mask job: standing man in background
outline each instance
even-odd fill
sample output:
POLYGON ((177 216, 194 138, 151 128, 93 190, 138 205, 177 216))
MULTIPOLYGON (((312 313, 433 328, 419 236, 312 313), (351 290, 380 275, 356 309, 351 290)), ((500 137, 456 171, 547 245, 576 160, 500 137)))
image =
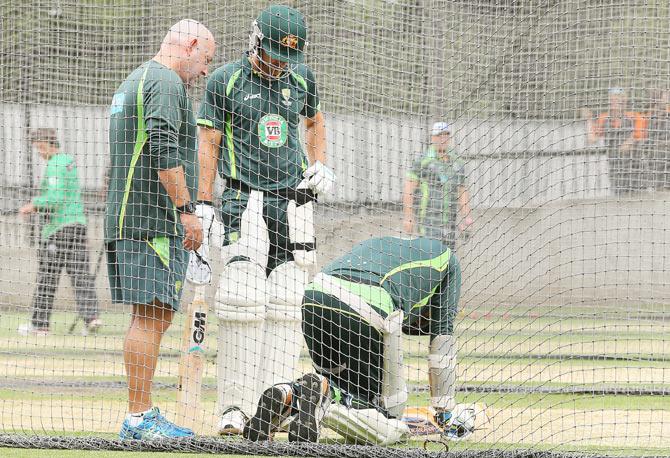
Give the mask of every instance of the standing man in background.
POLYGON ((473 222, 470 215, 469 196, 466 186, 464 164, 457 156, 451 146, 453 139, 450 125, 445 122, 435 122, 431 132, 431 145, 427 152, 416 161, 407 175, 403 191, 403 229, 405 233, 418 235, 442 240, 453 250, 455 246, 457 229, 466 234, 473 222))
POLYGON ((651 109, 648 118, 647 140, 645 144, 647 166, 645 168, 650 186, 657 190, 665 190, 670 189, 670 91, 666 90, 656 90, 652 92, 651 103, 651 109))
POLYGON ((596 143, 599 139, 604 139, 608 157, 608 162, 610 186, 616 196, 620 196, 641 188, 642 162, 638 148, 639 144, 645 138, 646 120, 638 113, 628 110, 628 97, 624 89, 617 87, 609 88, 609 110, 600 114, 594 121, 590 122, 592 118, 590 111, 584 110, 589 124, 588 140, 590 144, 596 143))
POLYGON ((121 440, 191 437, 193 432, 169 422, 152 403, 152 383, 162 337, 171 324, 175 311, 179 310, 189 251, 198 249, 202 240, 202 227, 194 212, 199 172, 198 167, 196 125, 186 88, 198 78, 205 76, 215 50, 214 38, 205 26, 193 20, 182 20, 170 28, 156 57, 134 70, 120 86, 113 97, 110 112, 110 145, 111 169, 106 211, 105 232, 109 278, 113 302, 132 305, 132 318, 124 344, 124 361, 128 378, 129 410, 120 433, 121 440))
POLYGON ((315 268, 316 260, 313 220, 313 200, 330 192, 335 180, 334 174, 326 165, 326 130, 315 79, 310 68, 302 63, 307 40, 307 31, 303 15, 295 9, 280 5, 273 5, 262 11, 252 26, 249 52, 240 59, 217 69, 209 79, 199 115, 201 175, 198 214, 203 216, 203 227, 210 227, 213 217, 213 184, 217 170, 228 186, 222 197, 222 216, 225 229, 222 271, 215 306, 219 322, 219 348, 217 362, 219 429, 220 434, 241 434, 246 420, 252 414, 260 392, 269 385, 293 379, 303 341, 300 326, 300 306, 309 271, 315 268), (305 123, 306 156, 300 141, 299 125, 302 117, 305 123))
POLYGON ((39 262, 37 278, 37 288, 34 295, 32 307, 33 311, 31 323, 19 326, 18 331, 21 335, 44 335, 49 333, 51 312, 53 307, 54 297, 63 267, 72 280, 79 317, 84 321, 83 335, 96 331, 102 323, 98 318, 98 302, 90 269, 86 222, 77 169, 74 159, 70 155, 60 152, 60 146, 55 130, 51 128, 40 128, 30 133, 31 143, 37 150, 41 158, 47 162, 40 189, 40 195, 19 209, 19 214, 45 213, 46 223, 42 229, 38 254, 39 262))

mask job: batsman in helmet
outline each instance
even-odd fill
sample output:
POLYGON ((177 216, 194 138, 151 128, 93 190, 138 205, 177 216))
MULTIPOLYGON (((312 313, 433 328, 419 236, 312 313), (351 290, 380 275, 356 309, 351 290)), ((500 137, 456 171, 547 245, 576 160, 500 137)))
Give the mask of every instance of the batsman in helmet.
MULTIPOLYGON (((288 6, 274 5, 262 11, 252 25, 248 52, 242 58, 218 68, 208 80, 197 122, 199 126, 199 158, 201 162, 198 214, 205 228, 214 227, 213 185, 217 171, 226 182, 221 211, 225 232, 222 251, 223 265, 214 305, 219 322, 218 385, 219 433, 240 434, 245 422, 253 413, 259 395, 265 387, 294 378, 303 339, 301 331, 301 303, 310 270, 315 270, 316 259, 313 208, 316 197, 328 194, 334 186, 335 175, 326 165, 326 131, 315 78, 310 68, 303 61, 308 37, 303 14, 288 6), (302 119, 305 127, 305 149, 301 146, 299 126, 302 119)), ((208 238, 206 233, 201 254, 207 256, 208 238)))

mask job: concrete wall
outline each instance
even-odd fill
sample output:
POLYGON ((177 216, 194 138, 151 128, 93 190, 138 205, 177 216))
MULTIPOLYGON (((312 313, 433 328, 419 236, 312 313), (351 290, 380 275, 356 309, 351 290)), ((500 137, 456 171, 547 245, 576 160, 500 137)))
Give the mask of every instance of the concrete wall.
MULTIPOLYGON (((586 149, 584 124, 575 122, 502 120, 474 120, 458 120, 454 124, 457 151, 465 158, 473 207, 511 207, 536 206, 559 199, 590 198, 607 195, 606 160, 601 155, 586 153, 582 155, 565 154, 586 149)), ((358 116, 328 115, 327 120, 329 161, 339 178, 336 195, 327 200, 333 202, 366 202, 377 203, 400 202, 404 174, 412 162, 425 148, 428 135, 426 124, 419 119, 369 118, 358 116)), ((35 153, 26 151, 25 126, 58 128, 63 150, 75 155, 83 187, 90 190, 100 190, 108 161, 107 132, 107 107, 61 107, 45 105, 32 105, 27 108, 17 104, 2 104, 0 108, 0 160, 2 171, 0 186, 28 186, 39 181, 44 164, 35 153), (33 177, 29 173, 29 160, 34 166, 33 177)))
MULTIPOLYGON (((475 222, 474 236, 456 248, 464 267, 464 303, 471 305, 577 303, 594 300, 609 304, 631 301, 642 304, 670 302, 670 288, 666 281, 669 263, 667 235, 670 231, 669 197, 668 193, 645 193, 623 201, 608 197, 607 159, 597 150, 585 149, 585 133, 582 123, 571 123, 473 120, 455 122, 459 150, 466 161, 475 222)), ((403 177, 412 160, 425 148, 426 126, 417 120, 365 119, 354 117, 328 116, 329 159, 339 178, 336 196, 320 204, 319 227, 320 264, 328 262, 364 238, 399 233, 402 217, 395 204, 400 201, 403 177)), ((76 156, 84 186, 91 190, 99 189, 107 162, 106 108, 96 107, 61 108, 36 105, 29 110, 30 125, 58 127, 64 149, 76 156)), ((29 240, 30 225, 11 216, 0 217, 0 252, 7 261, 0 268, 0 291, 4 292, 2 303, 28 305, 36 268, 34 243, 29 240)), ((6 208, 22 203, 11 186, 29 186, 24 130, 25 109, 17 105, 2 105, 0 111, 0 161, 3 195, 0 204, 6 208)), ((102 220, 100 215, 90 217, 90 249, 93 259, 102 245, 102 220)), ((59 303, 73 305, 70 287, 59 291, 59 303)), ((109 297, 104 274, 97 280, 102 298, 109 297)), ((40 178, 41 161, 33 156, 35 167, 35 183, 40 178)))

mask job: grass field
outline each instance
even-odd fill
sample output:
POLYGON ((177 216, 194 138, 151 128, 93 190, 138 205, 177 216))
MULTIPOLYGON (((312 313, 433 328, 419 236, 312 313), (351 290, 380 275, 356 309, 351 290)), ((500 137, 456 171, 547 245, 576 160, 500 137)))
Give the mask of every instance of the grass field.
MULTIPOLYGON (((665 340, 666 323, 652 319, 630 319, 629 315, 612 312, 599 317, 589 311, 572 308, 568 315, 534 309, 533 315, 519 309, 503 315, 494 309, 462 313, 457 328, 459 346, 458 383, 475 391, 458 393, 459 402, 485 403, 490 420, 468 440, 452 445, 452 450, 488 448, 527 448, 605 452, 609 454, 670 454, 670 396, 636 395, 635 392, 670 392, 670 340, 665 340)), ((103 316, 106 325, 97 336, 66 335, 66 328, 73 318, 72 313, 56 312, 53 319, 54 333, 47 337, 18 337, 14 331, 25 315, 13 312, 3 312, 0 320, 0 419, 4 432, 45 435, 96 435, 113 439, 125 413, 124 371, 121 350, 128 317, 120 313, 107 313, 103 316)), ((181 314, 165 339, 156 376, 155 401, 170 417, 175 411, 175 389, 181 321, 181 314)), ((407 337, 405 347, 405 374, 413 389, 409 405, 428 406, 426 348, 427 340, 423 337, 407 337)), ((215 344, 213 338, 207 351, 203 398, 203 417, 198 419, 198 433, 208 435, 214 434, 216 418, 215 344)), ((46 453, 51 457, 86 456, 87 452, 42 452, 4 449, 0 456, 41 456, 46 453)), ((102 456, 142 457, 147 454, 110 452, 102 456)), ((301 370, 309 371, 310 363, 305 352, 301 360, 301 370)), ((210 320, 208 333, 216 337, 216 320, 210 320)), ((422 446, 418 439, 408 446, 422 446)), ((651 312, 663 314, 664 308, 651 312)), ((325 439, 334 440, 332 432, 325 439)))

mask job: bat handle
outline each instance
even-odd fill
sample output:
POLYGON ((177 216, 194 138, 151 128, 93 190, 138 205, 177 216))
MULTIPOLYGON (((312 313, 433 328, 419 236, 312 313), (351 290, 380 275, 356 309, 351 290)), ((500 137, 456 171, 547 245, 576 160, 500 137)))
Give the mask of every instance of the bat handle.
POLYGON ((210 285, 206 284, 204 285, 195 285, 194 288, 194 300, 205 300, 206 288, 210 285))

